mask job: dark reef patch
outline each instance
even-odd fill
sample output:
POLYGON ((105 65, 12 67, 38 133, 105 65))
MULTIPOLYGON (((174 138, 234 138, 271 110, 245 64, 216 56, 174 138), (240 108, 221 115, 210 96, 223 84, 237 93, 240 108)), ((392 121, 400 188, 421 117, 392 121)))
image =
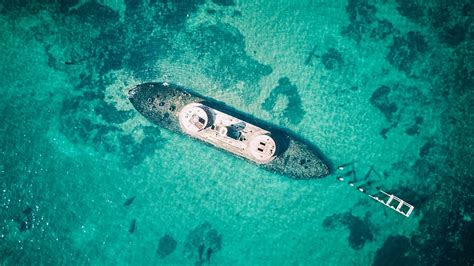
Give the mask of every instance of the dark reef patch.
POLYGON ((241 17, 242 15, 241 11, 235 10, 234 11, 232 14, 233 17, 241 17))
POLYGON ((359 43, 362 39, 364 34, 368 32, 371 24, 376 21, 376 15, 375 17, 376 10, 375 6, 370 4, 366 1, 362 0, 349 0, 346 7, 346 11, 349 17, 350 24, 342 29, 342 35, 353 39, 359 43))
POLYGON ((390 130, 392 127, 386 127, 388 128, 383 128, 379 133, 379 135, 383 137, 385 139, 387 139, 387 135, 390 130))
POLYGON ((472 16, 474 15, 474 11, 473 4, 467 3, 463 5, 462 11, 462 15, 467 17, 472 16))
POLYGON ((99 101, 95 107, 94 108, 94 109, 97 113, 101 115, 102 119, 108 123, 117 124, 118 124, 122 123, 133 117, 133 112, 131 111, 124 111, 118 110, 113 106, 109 103, 107 103, 104 101, 99 101))
POLYGON ((213 3, 223 6, 234 6, 235 4, 234 0, 212 0, 213 3))
POLYGON ((53 10, 56 6, 54 2, 50 1, 38 1, 16 0, 12 0, 8 1, 0 1, 0 14, 17 16, 30 15, 35 15, 42 11, 49 10, 53 10))
POLYGON ((385 266, 389 266, 394 265, 394 266, 403 265, 419 265, 420 263, 414 255, 410 254, 411 246, 409 239, 403 236, 390 236, 385 242, 383 246, 377 252, 374 260, 372 265, 377 266, 381 265, 385 266))
POLYGON ((407 74, 411 74, 412 70, 412 67, 416 60, 418 60, 420 56, 428 50, 428 45, 421 33, 413 31, 409 31, 406 36, 398 37, 393 37, 393 42, 387 55, 386 58, 390 64, 399 70, 404 72, 407 74))
POLYGON ((327 217, 323 222, 323 227, 327 229, 331 229, 340 224, 345 226, 348 228, 350 233, 348 239, 349 244, 353 249, 357 250, 362 249, 367 241, 373 241, 374 237, 371 226, 369 220, 369 215, 367 214, 364 219, 354 216, 352 213, 348 212, 343 214, 337 214, 327 217))
POLYGON ((399 32, 393 26, 391 22, 385 19, 378 19, 376 15, 376 6, 371 4, 365 0, 349 0, 346 8, 346 12, 349 18, 350 24, 341 29, 341 34, 344 36, 352 39, 359 43, 361 41, 366 38, 369 38, 382 40, 390 35, 399 32))
POLYGON ((341 219, 341 223, 349 228, 350 232, 349 238, 349 242, 350 246, 354 249, 360 249, 364 246, 365 242, 373 240, 373 235, 370 224, 368 223, 368 219, 367 217, 363 220, 355 216, 350 213, 346 213, 341 219))
POLYGON ((421 177, 427 178, 436 176, 436 167, 430 160, 426 159, 418 159, 413 163, 412 168, 412 170, 415 175, 421 177))
POLYGON ((389 126, 384 128, 380 130, 379 135, 383 137, 382 138, 386 139, 388 138, 387 135, 391 129, 396 128, 398 125, 398 121, 391 123, 389 126))
POLYGON ((163 16, 163 22, 166 24, 178 25, 179 26, 187 20, 189 15, 194 14, 198 10, 199 6, 205 3, 205 0, 188 0, 184 1, 180 0, 158 0, 161 4, 160 8, 156 9, 156 13, 163 16))
POLYGON ((143 1, 137 0, 124 0, 125 5, 128 12, 135 11, 138 9, 143 1))
POLYGON ((136 197, 137 196, 133 196, 131 197, 126 199, 126 200, 123 205, 126 207, 130 206, 134 201, 136 197))
POLYGON ((423 19, 425 7, 420 5, 417 1, 409 0, 396 0, 397 4, 397 11, 402 15, 415 22, 419 22, 423 19))
POLYGON ((385 19, 379 19, 376 24, 372 29, 370 33, 371 38, 383 40, 389 36, 395 33, 398 33, 398 30, 396 30, 391 22, 385 19))
POLYGON ((127 120, 130 115, 128 112, 113 111, 114 107, 102 108, 104 104, 103 100, 99 99, 88 101, 81 97, 77 96, 66 99, 63 103, 60 120, 60 130, 67 138, 76 143, 93 147, 97 152, 113 153, 119 156, 126 167, 130 168, 139 163, 152 154, 161 146, 162 142, 161 135, 159 129, 155 127, 143 127, 144 137, 141 141, 136 141, 132 136, 125 133, 115 123, 119 123, 127 120), (106 121, 101 121, 98 117, 104 117, 106 121))
POLYGON ((245 81, 245 86, 249 86, 255 89, 255 84, 264 76, 269 75, 272 71, 271 67, 260 63, 248 55, 245 50, 245 42, 244 37, 238 29, 230 25, 220 23, 213 25, 202 25, 193 31, 188 33, 190 40, 189 44, 197 55, 201 62, 206 62, 203 69, 207 75, 220 83, 225 88, 235 87, 239 81, 245 81))
MULTIPOLYGON (((474 258, 472 251, 474 236, 472 230, 474 226, 472 220, 465 219, 464 214, 474 214, 473 203, 468 201, 473 199, 472 195, 463 199, 458 196, 449 195, 449 200, 461 200, 454 202, 437 202, 439 205, 448 204, 449 208, 445 208, 431 204, 427 209, 423 218, 420 222, 420 230, 411 239, 411 243, 420 256, 422 261, 428 265, 468 265, 474 258), (437 252, 433 252, 433 247, 436 247, 437 252)), ((438 189, 444 190, 442 187, 438 189)), ((461 189, 465 191, 468 189, 461 189)))
POLYGON ((126 30, 119 20, 121 16, 115 11, 110 8, 95 2, 87 2, 65 14, 63 19, 67 38, 67 42, 71 42, 67 46, 66 51, 71 57, 59 61, 65 61, 70 64, 85 64, 91 66, 91 68, 98 69, 99 73, 103 75, 112 70, 120 69, 126 54, 126 45, 124 37, 126 30), (87 34, 94 31, 98 31, 96 35, 87 34), (75 25, 80 24, 82 28, 76 29, 75 25))
POLYGON ((199 6, 205 3, 205 0, 190 0, 186 1, 178 0, 162 0, 163 6, 169 6, 170 1, 173 5, 167 9, 168 13, 165 18, 169 21, 171 21, 174 23, 182 23, 186 21, 189 15, 193 14, 198 10, 199 6))
POLYGON ((34 214, 33 209, 29 206, 28 206, 23 210, 22 215, 22 216, 19 221, 19 230, 20 232, 24 232, 33 228, 34 224, 34 214))
POLYGON ((338 223, 342 216, 342 214, 336 214, 329 216, 325 218, 322 224, 324 228, 329 229, 334 229, 338 223))
POLYGON ((432 141, 428 141, 420 148, 419 155, 420 157, 424 157, 428 155, 429 154, 431 149, 435 146, 435 143, 432 141))
POLYGON ((389 86, 383 85, 377 88, 372 94, 369 100, 372 106, 376 107, 385 117, 389 125, 384 125, 383 129, 381 129, 380 134, 385 140, 389 131, 394 128, 400 125, 404 127, 406 134, 413 136, 421 134, 423 129, 424 129, 423 124, 425 120, 425 110, 417 108, 416 106, 429 104, 429 99, 418 87, 412 86, 407 86, 397 83, 389 86))
POLYGON ((452 27, 445 29, 443 33, 442 31, 440 34, 440 39, 445 43, 453 47, 458 45, 466 39, 466 36, 469 32, 469 24, 467 23, 460 23, 462 22, 458 23, 452 27))
POLYGON ((387 86, 382 86, 380 87, 374 91, 370 99, 370 103, 381 111, 384 115, 388 121, 392 121, 393 117, 394 119, 394 114, 397 112, 398 108, 397 104, 393 102, 389 99, 389 95, 391 91, 391 88, 387 86))
MULTIPOLYGON (((180 0, 159 0, 149 1, 129 0, 125 0, 126 8, 126 15, 135 19, 137 19, 139 16, 148 17, 143 15, 146 14, 154 21, 162 26, 178 28, 183 26, 182 24, 187 20, 189 16, 193 14, 198 10, 199 6, 206 2, 203 0, 188 0, 184 1, 180 0)), ((147 28, 151 29, 152 27, 147 28)))
POLYGON ((344 63, 344 61, 341 53, 340 53, 336 50, 334 48, 330 48, 326 53, 322 55, 321 60, 326 69, 331 70, 333 70, 342 67, 344 63))
POLYGON ((423 206, 428 205, 431 198, 431 193, 425 192, 430 190, 432 186, 431 184, 425 185, 425 184, 418 186, 413 186, 409 184, 403 184, 405 185, 400 185, 396 187, 391 188, 392 193, 401 197, 405 199, 409 199, 409 203, 420 208, 417 208, 415 213, 422 210, 423 206))
POLYGON ((346 7, 346 11, 349 16, 350 21, 354 23, 367 24, 369 24, 375 21, 376 21, 376 7, 373 5, 369 4, 369 2, 365 0, 349 0, 347 5, 346 7))
POLYGON ((79 0, 63 0, 59 1, 59 11, 62 13, 66 13, 73 7, 79 3, 79 0))
POLYGON ((473 179, 468 169, 472 162, 463 158, 469 154, 459 152, 459 144, 451 144, 457 138, 440 139, 436 136, 431 136, 419 150, 420 158, 412 162, 400 162, 396 168, 399 172, 413 176, 409 182, 393 190, 396 195, 400 195, 404 198, 410 199, 410 203, 417 207, 418 212, 422 213, 422 217, 418 227, 409 239, 400 236, 389 238, 377 254, 374 265, 390 265, 389 257, 393 257, 393 261, 400 265, 411 264, 436 265, 471 265, 474 257, 471 251, 474 242, 472 230, 473 226, 472 217, 474 213, 474 197, 472 193, 473 179))
POLYGON ((417 116, 416 116, 414 120, 415 120, 413 124, 407 128, 406 128, 405 132, 409 135, 411 136, 418 135, 419 133, 420 127, 423 122, 423 117, 417 116))
POLYGON ((130 224, 129 229, 129 233, 131 234, 135 233, 136 229, 136 219, 133 219, 131 223, 130 224))
MULTIPOLYGON (((157 62, 170 56, 180 58, 184 52, 180 50, 183 46, 172 46, 177 41, 176 36, 184 33, 187 45, 193 46, 192 40, 201 33, 194 30, 187 32, 184 24, 189 17, 196 12, 205 1, 201 0, 179 1, 181 0, 163 0, 153 1, 149 3, 140 1, 132 1, 130 0, 126 2, 125 21, 124 26, 129 34, 127 39, 133 40, 133 44, 128 43, 127 46, 128 53, 125 60, 126 65, 134 72, 136 76, 143 80, 153 80, 160 75, 161 70, 157 68, 157 62)), ((211 36, 203 46, 213 46, 220 43, 213 43, 214 38, 219 36, 211 36)), ((223 47, 216 47, 217 51, 223 47)), ((219 66, 214 67, 220 71, 219 66)), ((205 26, 201 26, 200 29, 205 28, 205 26)), ((213 76, 218 76, 215 72, 213 76)), ((195 49, 198 51, 200 46, 195 49)))
POLYGON ((96 2, 86 2, 78 7, 73 9, 68 13, 69 15, 78 16, 81 22, 90 23, 102 27, 106 27, 108 23, 114 23, 118 22, 119 18, 119 14, 110 8, 106 6, 100 4, 96 2))
POLYGON ((126 55, 125 62, 126 66, 139 78, 143 80, 149 80, 154 78, 160 75, 160 70, 155 67, 156 61, 166 57, 171 48, 165 36, 160 36, 163 38, 157 37, 150 37, 142 41, 140 44, 130 48, 128 54, 126 55))
POLYGON ((447 5, 440 2, 428 9, 427 15, 429 26, 431 26, 430 32, 431 31, 438 35, 439 41, 453 47, 457 46, 468 38, 470 31, 472 37, 472 30, 470 30, 472 23, 473 11, 471 3, 463 3, 463 1, 456 1, 447 5))
POLYGON ((206 9, 206 12, 211 15, 217 14, 215 13, 218 12, 214 9, 206 9))
POLYGON ((221 249, 222 245, 222 237, 217 230, 212 228, 211 223, 205 222, 189 232, 184 247, 184 252, 185 256, 189 258, 194 259, 196 265, 201 265, 206 262, 209 263, 211 259, 213 253, 217 252, 221 249))
MULTIPOLYGON (((459 258, 461 258, 465 255, 465 261, 471 264, 474 264, 474 257, 470 251, 474 250, 474 221, 471 220, 471 221, 463 223, 462 226, 460 233, 461 237, 460 241, 460 245, 462 246, 463 253, 459 254, 459 258)), ((471 209, 467 211, 471 211, 472 215, 474 210, 473 210, 471 205, 471 209)))
POLYGON ((277 115, 281 120, 287 119, 290 123, 295 124, 300 123, 306 113, 303 109, 301 98, 298 92, 298 88, 290 82, 289 78, 283 77, 278 80, 278 86, 273 89, 270 94, 265 100, 262 104, 262 109, 277 115), (286 97, 288 101, 287 106, 282 110, 275 110, 275 106, 277 101, 279 97, 286 97))
POLYGON ((439 30, 443 28, 452 18, 451 10, 449 9, 448 5, 439 5, 441 6, 436 6, 429 9, 427 13, 430 24, 434 29, 439 30))
MULTIPOLYGON (((458 96, 467 97, 464 95, 472 95, 472 89, 474 86, 474 64, 471 62, 474 62, 474 54, 470 53, 462 53, 458 56, 456 64, 454 68, 453 78, 446 82, 446 86, 454 93, 452 94, 458 96)), ((468 99, 472 99, 472 97, 468 99)))
POLYGON ((129 135, 124 134, 119 138, 121 157, 126 167, 130 168, 143 161, 149 156, 155 153, 156 150, 162 146, 163 142, 159 128, 155 126, 152 126, 143 128, 143 133, 145 137, 139 143, 129 135))
POLYGON ((125 28, 128 35, 126 39, 134 41, 130 43, 125 44, 124 51, 128 52, 124 56, 124 64, 139 78, 145 80, 152 79, 159 75, 160 71, 155 65, 158 60, 166 57, 171 49, 168 36, 174 31, 182 27, 181 22, 184 22, 183 18, 175 17, 169 22, 165 16, 172 16, 174 11, 172 3, 163 8, 164 3, 146 4, 142 2, 136 3, 129 2, 125 14, 123 27, 125 28), (152 25, 160 25, 159 31, 152 25))
POLYGON ((158 246, 157 253, 162 258, 163 258, 173 253, 177 246, 177 242, 173 237, 168 234, 166 234, 160 238, 158 246))

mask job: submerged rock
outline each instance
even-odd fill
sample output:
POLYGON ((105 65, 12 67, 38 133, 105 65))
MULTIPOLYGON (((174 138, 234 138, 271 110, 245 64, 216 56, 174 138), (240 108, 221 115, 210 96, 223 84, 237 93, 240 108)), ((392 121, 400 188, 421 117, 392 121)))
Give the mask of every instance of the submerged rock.
POLYGON ((376 21, 376 15, 375 17, 376 10, 375 6, 368 3, 368 1, 358 0, 349 0, 346 8, 346 12, 349 16, 350 24, 341 30, 342 35, 353 39, 358 42, 359 42, 363 39, 363 35, 368 32, 371 24, 376 21))
POLYGON ((403 236, 390 236, 385 242, 383 246, 376 252, 375 258, 372 265, 375 266, 387 266, 410 265, 419 265, 420 263, 415 257, 409 254, 411 247, 409 239, 403 236))
MULTIPOLYGON (((202 68, 202 71, 210 77, 221 84, 222 88, 229 89, 233 89, 239 86, 244 86, 247 93, 258 92, 255 86, 261 78, 273 72, 272 67, 261 63, 247 53, 246 48, 245 38, 239 29, 227 24, 220 23, 212 25, 200 25, 192 31, 186 32, 188 44, 192 51, 197 56, 202 68)), ((243 95, 244 101, 247 95, 243 95)))
POLYGON ((393 42, 387 55, 386 58, 390 64, 399 70, 404 72, 407 74, 411 74, 414 63, 420 58, 421 54, 425 53, 428 49, 428 44, 425 39, 423 35, 419 32, 415 31, 410 31, 404 36, 394 37, 393 42))
POLYGON ((423 19, 425 6, 423 5, 418 4, 417 1, 409 0, 396 0, 397 6, 397 11, 402 15, 415 22, 419 22, 423 19))
POLYGON ((222 245, 222 237, 217 230, 212 228, 211 223, 205 222, 189 232, 184 248, 184 254, 189 258, 195 259, 196 264, 200 265, 205 262, 209 262, 213 253, 217 252, 221 249, 222 245))
POLYGON ((326 53, 322 55, 321 60, 321 61, 327 70, 333 70, 341 67, 344 63, 344 61, 341 54, 336 50, 334 48, 330 48, 326 53))
POLYGON ((218 5, 225 6, 231 6, 235 5, 235 4, 234 0, 212 0, 212 2, 218 5))
POLYGON ((388 97, 391 91, 391 88, 387 86, 382 86, 380 87, 374 91, 370 99, 370 103, 381 111, 389 122, 390 121, 394 118, 394 114, 398 109, 398 107, 396 103, 390 101, 389 97, 388 97))
POLYGON ((29 206, 23 210, 23 214, 24 216, 20 222, 19 227, 20 232, 24 232, 33 228, 34 217, 33 213, 33 209, 29 206))
POLYGON ((132 204, 136 196, 132 196, 134 197, 131 197, 125 200, 127 201, 124 202, 124 206, 128 207, 129 206, 132 204))
POLYGON ((290 123, 295 124, 300 123, 304 116, 305 112, 302 105, 302 101, 300 96, 298 92, 298 88, 290 82, 289 77, 283 77, 278 80, 278 86, 273 89, 270 94, 265 100, 262 104, 262 109, 274 113, 281 113, 282 117, 279 119, 287 119, 290 123), (275 112, 275 106, 277 102, 280 97, 286 97, 288 101, 287 106, 280 112, 275 112))
POLYGON ((422 124, 424 119, 421 117, 417 116, 416 118, 415 116, 415 123, 413 124, 405 130, 406 133, 411 136, 420 134, 419 133, 421 124, 422 124))
POLYGON ((466 39, 466 36, 469 32, 469 24, 467 23, 458 23, 452 27, 446 29, 444 32, 440 33, 440 37, 442 41, 449 45, 453 47, 458 45, 466 39))
POLYGON ((132 234, 135 232, 136 228, 136 219, 133 219, 130 225, 129 229, 129 233, 132 234))
POLYGON ((421 147, 419 151, 419 155, 420 157, 424 157, 428 155, 429 154, 431 149, 437 144, 433 143, 435 142, 431 140, 429 141, 428 141, 421 147))
POLYGON ((362 249, 367 241, 372 241, 374 238, 372 231, 372 227, 368 220, 368 214, 364 219, 354 216, 351 212, 340 214, 335 214, 326 218, 323 222, 323 227, 330 230, 334 229, 338 224, 344 225, 348 228, 350 233, 348 239, 349 244, 353 249, 357 250, 362 249))
POLYGON ((174 238, 167 234, 166 234, 162 237, 161 237, 159 241, 157 253, 163 258, 171 254, 175 250, 177 246, 177 242, 174 238))

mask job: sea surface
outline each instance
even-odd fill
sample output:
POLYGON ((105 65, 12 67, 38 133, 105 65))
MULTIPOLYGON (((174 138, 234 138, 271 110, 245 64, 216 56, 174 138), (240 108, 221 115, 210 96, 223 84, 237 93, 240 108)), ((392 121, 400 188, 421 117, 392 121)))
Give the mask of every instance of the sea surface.
POLYGON ((472 265, 474 261, 474 155, 474 4, 467 0, 331 0, 95 0, 68 0, 54 1, 0 0, 0 265, 472 265), (312 180, 295 180, 264 170, 241 159, 153 125, 135 110, 125 95, 128 88, 141 83, 160 81, 175 83, 224 102, 244 112, 287 129, 318 147, 331 166, 332 175, 312 180), (416 207, 408 219, 357 190, 358 185, 368 189, 378 186, 416 207), (336 179, 354 167, 356 176, 354 188, 336 179), (356 162, 340 172, 336 166, 350 162, 356 162))

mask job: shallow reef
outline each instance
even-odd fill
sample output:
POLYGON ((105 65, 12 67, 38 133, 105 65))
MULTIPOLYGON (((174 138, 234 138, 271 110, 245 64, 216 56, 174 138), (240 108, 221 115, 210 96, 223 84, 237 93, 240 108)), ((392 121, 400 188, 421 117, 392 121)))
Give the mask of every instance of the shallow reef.
POLYGON ((167 235, 162 236, 159 241, 157 253, 163 258, 169 255, 175 250, 177 245, 177 241, 172 237, 170 235, 166 234, 167 235))
POLYGON ((2 54, 0 96, 0 264, 45 264, 49 265, 76 264, 262 265, 271 264, 300 265, 472 265, 474 245, 473 160, 474 82, 473 25, 474 5, 468 1, 350 0, 325 1, 170 0, 78 1, 36 1, 12 0, 0 2, 0 50, 2 54), (285 177, 263 171, 240 160, 152 125, 132 108, 126 94, 127 88, 141 83, 158 81, 175 83, 229 104, 251 115, 285 127, 317 146, 335 164, 356 160, 359 173, 375 167, 379 176, 368 178, 416 206, 413 215, 406 219, 353 189, 333 184, 334 176, 312 182, 289 180, 285 177))
POLYGON ((375 238, 372 231, 373 226, 370 224, 368 213, 364 219, 358 217, 349 212, 342 214, 336 214, 325 218, 323 222, 323 227, 329 229, 334 229, 334 227, 338 225, 342 225, 346 227, 349 231, 349 235, 348 240, 349 244, 353 249, 357 250, 362 249, 367 241, 371 241, 375 238))
POLYGON ((216 229, 212 228, 211 223, 206 222, 189 231, 186 241, 184 245, 184 252, 185 256, 194 259, 196 265, 201 265, 204 263, 209 263, 213 254, 219 251, 222 247, 222 236, 216 229))
POLYGON ((300 95, 299 97, 298 88, 292 84, 288 77, 283 77, 278 80, 278 85, 273 89, 270 94, 265 100, 262 104, 262 109, 274 113, 278 113, 280 121, 284 121, 287 119, 288 122, 292 124, 296 124, 300 123, 304 116, 305 112, 302 105, 302 101, 300 95), (277 110, 276 103, 280 97, 285 97, 288 102, 286 106, 283 110, 277 110))

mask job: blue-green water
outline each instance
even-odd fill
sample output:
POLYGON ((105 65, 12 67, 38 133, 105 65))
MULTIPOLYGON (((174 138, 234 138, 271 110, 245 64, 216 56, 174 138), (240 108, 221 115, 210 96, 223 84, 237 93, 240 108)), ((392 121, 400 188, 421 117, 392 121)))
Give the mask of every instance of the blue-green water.
POLYGON ((150 0, 42 1, 0 0, 0 110, 0 173, 2 186, 0 204, 0 260, 2 264, 157 265, 471 265, 474 260, 473 137, 474 5, 468 1, 357 0, 305 1, 192 0, 182 1, 150 0), (224 102, 242 111, 289 129, 316 145, 333 165, 355 160, 357 173, 361 179, 372 165, 380 175, 368 178, 416 206, 413 214, 407 218, 381 205, 344 183, 336 181, 337 173, 318 180, 298 181, 267 172, 251 164, 182 136, 155 127, 133 109, 125 94, 127 88, 141 82, 166 81, 193 88, 197 92, 224 102))

